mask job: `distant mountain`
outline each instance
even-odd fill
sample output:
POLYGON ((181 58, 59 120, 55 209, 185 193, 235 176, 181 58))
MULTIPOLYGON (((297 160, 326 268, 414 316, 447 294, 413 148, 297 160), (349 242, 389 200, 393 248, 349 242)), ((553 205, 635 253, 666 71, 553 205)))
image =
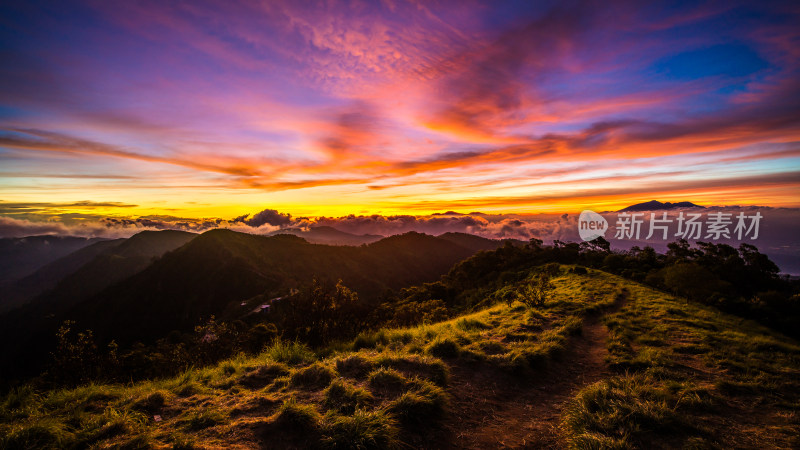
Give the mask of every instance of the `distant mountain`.
MULTIPOLYGON (((43 278, 48 275, 68 272, 63 279, 58 280, 53 289, 35 300, 38 304, 48 305, 52 313, 56 310, 64 310, 98 293, 110 285, 127 278, 143 270, 155 260, 170 251, 177 249, 197 236, 196 234, 177 230, 162 230, 160 231, 143 231, 127 239, 114 241, 115 245, 98 246, 90 249, 97 254, 75 270, 69 271, 80 260, 84 260, 89 255, 74 254, 61 260, 49 267, 47 274, 35 273, 32 278, 43 278)), ((52 277, 48 282, 53 283, 52 277)))
POLYGON ((282 235, 267 237, 220 229, 206 232, 179 249, 165 256, 140 273, 107 289, 70 311, 68 317, 83 322, 101 337, 114 338, 124 344, 133 340, 160 337, 172 330, 189 330, 201 320, 213 314, 220 315, 253 296, 267 292, 278 292, 309 282, 314 276, 335 281, 339 279, 365 299, 374 298, 387 289, 396 289, 423 282, 436 280, 457 262, 472 255, 475 251, 437 237, 416 233, 393 236, 362 247, 311 244, 296 236, 282 235))
POLYGON ((0 312, 6 311, 19 306, 41 294, 55 287, 58 282, 75 272, 101 254, 121 244, 126 239, 116 239, 97 242, 77 250, 48 264, 31 274, 21 279, 8 283, 5 289, 5 294, 0 301, 0 312))
POLYGON ((103 240, 99 238, 65 237, 45 235, 46 236, 33 236, 21 238, 0 238, 0 283, 5 283, 28 275, 47 264, 84 247, 103 240))
POLYGON ((290 228, 279 230, 269 234, 272 236, 282 234, 289 234, 301 237, 307 241, 314 244, 333 245, 350 245, 355 246, 372 243, 384 238, 384 236, 378 235, 357 235, 341 231, 329 226, 319 226, 306 229, 290 228))
POLYGON ((475 251, 488 250, 494 250, 504 245, 505 240, 490 239, 479 236, 466 233, 453 232, 449 232, 437 236, 437 237, 473 250, 475 251))
POLYGON ((622 209, 618 212, 633 212, 646 211, 667 210, 681 208, 688 208, 692 207, 699 208, 704 208, 703 206, 697 205, 690 202, 678 202, 674 203, 666 202, 663 203, 655 200, 651 201, 632 205, 622 209))
MULTIPOLYGON (((260 294, 281 292, 308 282, 314 277, 335 281, 340 279, 367 301, 378 298, 384 291, 436 280, 456 263, 474 254, 476 250, 436 237, 415 232, 394 236, 363 246, 333 246, 313 244, 293 235, 262 236, 217 229, 199 235, 178 249, 167 253, 139 272, 114 284, 107 282, 118 278, 121 271, 132 272, 133 261, 127 261, 125 255, 141 255, 138 239, 131 238, 107 254, 102 254, 57 285, 54 290, 19 309, 0 316, 0 342, 4 347, 4 357, 9 358, 8 350, 25 348, 29 355, 11 355, 21 362, 33 353, 46 354, 56 328, 64 319, 76 320, 79 329, 91 328, 100 339, 115 339, 123 346, 137 340, 150 341, 163 336, 173 330, 188 331, 212 314, 229 318, 238 311, 241 302, 260 294), (106 280, 106 288, 86 299, 87 292, 99 288, 98 280, 106 280)), ((145 262, 137 258, 136 267, 145 262)))

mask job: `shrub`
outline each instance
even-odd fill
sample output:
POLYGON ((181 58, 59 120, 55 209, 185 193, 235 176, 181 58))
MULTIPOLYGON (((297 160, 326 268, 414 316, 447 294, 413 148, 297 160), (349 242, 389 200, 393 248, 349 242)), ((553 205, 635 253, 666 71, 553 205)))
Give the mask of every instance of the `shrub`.
POLYGON ((256 353, 262 350, 266 345, 277 337, 278 333, 276 326, 272 323, 268 324, 260 323, 250 329, 245 338, 244 348, 251 353, 256 353))
POLYGON ((442 321, 447 319, 448 315, 447 305, 441 300, 435 299, 421 302, 411 301, 396 306, 393 317, 388 324, 389 327, 406 327, 416 325, 422 323, 433 323, 442 321))
POLYGON ((543 306, 554 287, 550 281, 550 276, 546 273, 541 273, 532 280, 528 282, 523 283, 519 290, 519 300, 529 307, 543 306))

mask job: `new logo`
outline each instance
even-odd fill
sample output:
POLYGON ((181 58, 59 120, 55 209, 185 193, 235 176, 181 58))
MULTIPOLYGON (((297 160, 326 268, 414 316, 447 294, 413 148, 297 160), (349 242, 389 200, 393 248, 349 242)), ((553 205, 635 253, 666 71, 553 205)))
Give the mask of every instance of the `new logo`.
POLYGON ((604 217, 590 210, 584 210, 580 215, 578 221, 578 229, 581 239, 585 241, 590 241, 595 239, 604 235, 608 228, 608 223, 604 217))

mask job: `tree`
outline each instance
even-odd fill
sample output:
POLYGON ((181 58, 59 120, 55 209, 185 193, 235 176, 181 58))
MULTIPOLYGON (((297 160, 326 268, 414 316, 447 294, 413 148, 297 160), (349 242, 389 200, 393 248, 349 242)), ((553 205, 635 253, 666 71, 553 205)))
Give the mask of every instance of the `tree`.
POLYGON ((74 384, 94 379, 100 366, 100 360, 92 331, 86 330, 75 335, 71 331, 76 322, 67 320, 61 325, 56 333, 57 345, 55 352, 51 354, 53 361, 51 372, 52 377, 60 383, 69 384, 74 384))
POLYGON ((550 280, 550 276, 546 273, 541 273, 529 282, 523 283, 519 289, 519 300, 530 308, 530 307, 541 306, 545 303, 554 287, 550 280))
POLYGON ((275 312, 281 315, 280 321, 282 330, 312 345, 324 345, 335 339, 342 339, 352 337, 362 328, 367 318, 367 312, 364 304, 358 300, 358 295, 342 284, 340 279, 334 287, 315 278, 309 286, 302 289, 296 294, 285 299, 278 304, 279 310, 275 312))

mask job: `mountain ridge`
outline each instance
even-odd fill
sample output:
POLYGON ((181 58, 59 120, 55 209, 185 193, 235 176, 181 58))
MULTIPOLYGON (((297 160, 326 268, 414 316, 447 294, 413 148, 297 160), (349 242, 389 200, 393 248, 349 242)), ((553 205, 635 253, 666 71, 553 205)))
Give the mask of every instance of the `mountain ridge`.
POLYGON ((705 207, 686 201, 672 203, 670 202, 662 202, 655 200, 631 205, 620 210, 617 212, 634 212, 645 211, 668 210, 680 208, 705 208, 705 207))

